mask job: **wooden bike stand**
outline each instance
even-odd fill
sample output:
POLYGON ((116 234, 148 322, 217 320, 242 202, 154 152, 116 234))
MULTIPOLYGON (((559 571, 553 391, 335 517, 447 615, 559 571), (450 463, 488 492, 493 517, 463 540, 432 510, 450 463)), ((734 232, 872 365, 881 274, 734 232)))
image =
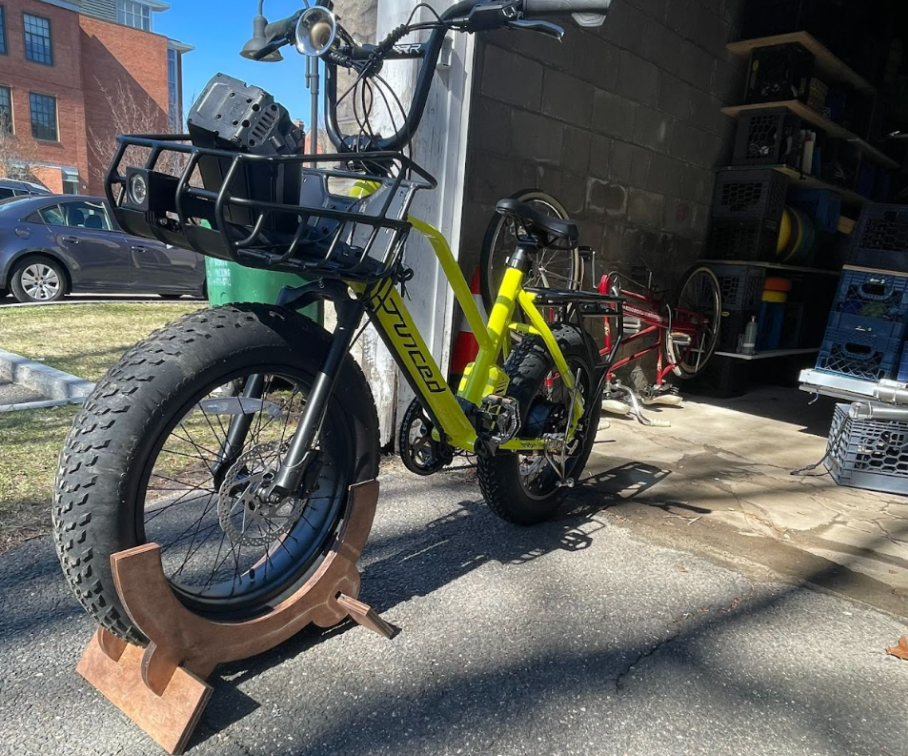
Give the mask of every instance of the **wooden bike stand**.
POLYGON ((145 649, 125 642, 101 627, 95 632, 76 670, 170 754, 182 753, 213 691, 204 681, 219 664, 248 658, 274 648, 312 622, 319 627, 331 627, 349 616, 363 626, 390 639, 395 629, 357 599, 361 580, 356 564, 372 527, 378 495, 378 481, 370 481, 350 487, 350 515, 334 547, 313 576, 296 593, 265 615, 245 622, 229 624, 210 621, 191 613, 176 599, 164 575, 158 544, 148 544, 112 555, 111 562, 117 591, 130 617, 150 642, 145 649))

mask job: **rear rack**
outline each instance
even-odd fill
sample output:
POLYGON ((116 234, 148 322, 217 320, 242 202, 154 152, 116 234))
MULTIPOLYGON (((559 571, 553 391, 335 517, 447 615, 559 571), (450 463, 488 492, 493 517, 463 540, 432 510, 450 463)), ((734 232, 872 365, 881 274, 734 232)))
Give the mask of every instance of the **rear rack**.
POLYGON ((429 173, 401 154, 386 152, 361 153, 342 157, 335 155, 257 155, 194 146, 189 135, 139 135, 118 137, 118 148, 106 177, 106 195, 119 222, 127 232, 250 267, 369 283, 391 275, 396 269, 411 226, 406 217, 416 191, 436 187, 436 181, 429 173), (354 160, 363 170, 346 170, 330 166, 341 160, 354 160), (144 192, 135 193, 130 188, 138 175, 144 180, 144 192))
POLYGON ((536 305, 558 307, 575 306, 580 314, 584 316, 615 317, 623 318, 623 305, 625 299, 595 292, 560 289, 536 288, 526 287, 524 291, 535 296, 536 305))

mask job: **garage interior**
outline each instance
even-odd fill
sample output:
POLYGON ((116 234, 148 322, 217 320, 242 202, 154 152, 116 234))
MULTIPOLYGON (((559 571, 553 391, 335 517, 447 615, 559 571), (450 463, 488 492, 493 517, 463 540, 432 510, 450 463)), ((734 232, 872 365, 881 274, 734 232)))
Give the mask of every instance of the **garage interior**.
MULTIPOLYGON (((822 404, 834 444, 833 475, 842 482, 898 493, 906 489, 908 424, 896 404, 878 401, 881 380, 890 400, 905 400, 888 381, 908 380, 908 360, 901 368, 908 302, 908 207, 900 207, 908 181, 905 165, 908 125, 908 66, 903 56, 908 9, 895 0, 617 0, 601 29, 579 29, 568 22, 563 44, 539 36, 503 31, 478 38, 467 170, 462 266, 469 271, 497 199, 526 187, 539 187, 559 198, 581 227, 581 242, 598 249, 594 277, 613 269, 633 276, 650 269, 657 285, 669 292, 693 264, 705 261, 717 274, 723 293, 722 322, 716 352, 701 375, 680 385, 681 392, 716 400, 740 397, 762 384, 803 388, 835 398, 822 404), (754 344, 744 344, 748 322, 759 326, 754 344), (847 402, 863 408, 849 417, 847 402)), ((625 378, 639 388, 652 381, 652 365, 625 378)), ((596 288, 588 268, 583 286, 596 288)), ((808 395, 793 393, 793 401, 808 401, 808 395)))

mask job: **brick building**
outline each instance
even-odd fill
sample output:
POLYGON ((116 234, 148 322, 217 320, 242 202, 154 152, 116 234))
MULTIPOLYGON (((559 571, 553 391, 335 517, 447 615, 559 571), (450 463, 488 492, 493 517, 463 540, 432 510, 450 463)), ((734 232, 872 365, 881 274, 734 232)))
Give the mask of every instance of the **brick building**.
POLYGON ((125 99, 148 125, 166 131, 182 122, 181 55, 193 48, 153 32, 153 13, 166 11, 169 6, 157 0, 0 0, 0 127, 6 131, 2 139, 3 149, 20 160, 30 173, 56 193, 101 193, 102 177, 109 155, 104 145, 113 145, 120 118, 114 114, 125 99))

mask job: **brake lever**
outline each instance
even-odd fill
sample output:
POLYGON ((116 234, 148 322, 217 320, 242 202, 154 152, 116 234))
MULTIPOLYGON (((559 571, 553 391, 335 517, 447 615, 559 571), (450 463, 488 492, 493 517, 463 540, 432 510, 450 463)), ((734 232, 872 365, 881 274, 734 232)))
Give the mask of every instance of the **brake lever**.
POLYGON ((535 19, 520 19, 508 22, 507 27, 513 29, 531 31, 543 34, 554 38, 560 42, 565 34, 564 29, 551 22, 535 19))

